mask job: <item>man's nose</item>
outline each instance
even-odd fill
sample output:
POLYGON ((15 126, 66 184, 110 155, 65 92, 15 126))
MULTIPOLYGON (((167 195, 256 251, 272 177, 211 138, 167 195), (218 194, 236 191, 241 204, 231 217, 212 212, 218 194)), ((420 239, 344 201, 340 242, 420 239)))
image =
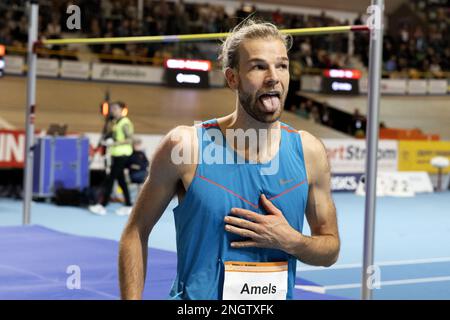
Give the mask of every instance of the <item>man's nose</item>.
POLYGON ((272 86, 278 84, 280 81, 278 73, 276 68, 274 67, 276 66, 272 66, 267 69, 266 83, 267 85, 272 86))

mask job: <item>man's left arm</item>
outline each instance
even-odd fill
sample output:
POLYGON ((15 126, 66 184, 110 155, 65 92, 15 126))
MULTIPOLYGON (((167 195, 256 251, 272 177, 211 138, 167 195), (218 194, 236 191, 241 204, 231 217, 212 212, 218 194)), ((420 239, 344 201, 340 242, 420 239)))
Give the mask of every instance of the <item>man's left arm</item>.
POLYGON ((262 194, 261 203, 268 214, 263 215, 241 208, 233 208, 230 215, 225 217, 225 230, 248 239, 243 241, 237 241, 230 244, 233 248, 258 247, 263 248, 272 248, 282 250, 294 256, 299 260, 307 264, 319 266, 329 266, 335 263, 338 257, 340 245, 335 208, 331 197, 330 186, 330 170, 324 146, 319 140, 309 134, 302 134, 304 154, 308 175, 309 187, 306 215, 311 231, 311 236, 306 236, 291 227, 281 211, 277 208, 262 194))
POLYGON ((331 172, 325 148, 321 141, 308 133, 302 132, 302 138, 305 162, 308 174, 309 188, 307 205, 305 214, 311 230, 311 236, 300 235, 297 239, 297 243, 293 248, 291 253, 304 263, 312 265, 325 266, 330 266, 335 263, 338 257, 340 248, 340 244, 335 205, 331 196, 330 184, 331 172))

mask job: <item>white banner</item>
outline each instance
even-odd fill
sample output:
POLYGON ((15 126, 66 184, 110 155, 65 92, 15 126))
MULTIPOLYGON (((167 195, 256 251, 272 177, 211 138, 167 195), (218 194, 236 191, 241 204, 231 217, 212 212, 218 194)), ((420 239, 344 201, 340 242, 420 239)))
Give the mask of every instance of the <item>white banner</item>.
POLYGON ((321 76, 315 76, 305 75, 301 77, 302 84, 301 82, 301 89, 302 91, 319 92, 321 89, 321 76))
POLYGON ((62 78, 77 79, 88 79, 90 75, 90 64, 85 62, 71 61, 67 61, 63 60, 61 63, 61 67, 60 74, 62 78))
POLYGON ((107 64, 94 63, 92 66, 92 80, 99 80, 114 81, 123 82, 148 83, 162 83, 164 69, 159 67, 128 66, 125 65, 107 64))
POLYGON ((361 94, 364 94, 368 92, 368 78, 366 77, 361 77, 359 81, 359 89, 361 94))
POLYGON ((331 190, 334 192, 345 192, 354 191, 356 190, 360 180, 362 173, 345 173, 341 174, 333 174, 331 178, 331 190))
POLYGON ((412 171, 406 172, 408 171, 404 171, 402 172, 398 172, 395 174, 400 175, 401 175, 407 178, 414 192, 419 193, 432 193, 434 190, 430 177, 428 173, 423 171, 418 171, 416 172, 412 171))
POLYGON ((407 80, 403 80, 385 79, 381 79, 381 85, 380 83, 381 89, 381 93, 384 94, 406 94, 407 90, 407 80))
POLYGON ((425 95, 427 93, 427 89, 428 83, 427 85, 427 80, 409 80, 408 83, 408 94, 421 94, 425 95))
MULTIPOLYGON (((407 80, 385 79, 381 79, 381 92, 384 94, 398 94, 402 95, 407 94, 429 94, 433 95, 440 94, 447 94, 447 80, 439 80, 435 79, 425 80, 407 80)), ((360 89, 360 93, 368 93, 368 81, 366 77, 360 79, 359 83, 360 89)))
MULTIPOLYGON (((434 190, 428 173, 424 172, 379 172, 377 176, 377 196, 409 197, 413 197, 418 193, 432 193, 434 190)), ((355 192, 357 195, 364 196, 365 194, 365 177, 362 177, 355 192)))
POLYGON ((59 60, 55 59, 50 59, 38 58, 37 61, 37 75, 40 76, 54 77, 58 77, 59 73, 59 60))
MULTIPOLYGON (((327 139, 323 139, 327 152, 333 174, 349 173, 357 175, 365 172, 365 153, 366 155, 365 140, 327 139)), ((393 140, 380 140, 379 144, 378 163, 378 167, 379 171, 386 171, 391 172, 397 170, 398 152, 397 142, 393 140)), ((151 158, 158 145, 163 137, 163 135, 136 134, 135 137, 142 139, 142 146, 148 158, 151 158)), ((104 169, 104 158, 96 155, 91 163, 91 169, 104 169)), ((97 133, 87 133, 92 148, 95 148, 99 140, 100 135, 97 133)))
POLYGON ((210 86, 215 87, 224 87, 225 85, 225 78, 223 73, 222 70, 211 70, 209 73, 209 78, 210 86))
POLYGON ((23 74, 24 68, 24 57, 20 56, 12 56, 8 55, 4 57, 5 61, 5 73, 8 74, 20 75, 23 74))
POLYGON ((428 81, 428 93, 431 94, 447 94, 448 87, 448 83, 446 79, 443 80, 431 79, 429 80, 428 81))
MULTIPOLYGON (((328 139, 323 139, 323 142, 326 148, 331 167, 332 173, 361 173, 365 171, 366 148, 366 144, 365 140, 328 139)), ((394 140, 380 140, 378 146, 378 169, 381 171, 397 171, 398 153, 398 143, 394 140)))

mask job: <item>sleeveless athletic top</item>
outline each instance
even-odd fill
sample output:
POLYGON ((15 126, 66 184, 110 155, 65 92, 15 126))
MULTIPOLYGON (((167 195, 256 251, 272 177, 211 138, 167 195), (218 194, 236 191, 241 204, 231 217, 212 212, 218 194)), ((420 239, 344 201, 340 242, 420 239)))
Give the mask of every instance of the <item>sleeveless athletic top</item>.
POLYGON ((296 258, 280 250, 261 248, 231 248, 230 242, 243 239, 236 235, 225 231, 224 217, 230 214, 231 208, 238 207, 266 215, 264 208, 260 202, 260 195, 264 194, 282 212, 291 226, 300 232, 302 230, 308 191, 308 185, 300 133, 288 125, 281 123, 281 140, 278 153, 271 161, 264 163, 250 163, 238 155, 228 144, 218 125, 217 119, 212 119, 197 126, 197 135, 199 143, 199 160, 194 177, 182 201, 174 210, 177 250, 177 275, 170 293, 170 299, 216 300, 222 298, 224 271, 224 262, 229 261, 256 262, 271 262, 288 261, 288 288, 287 299, 292 299, 296 270, 296 258))

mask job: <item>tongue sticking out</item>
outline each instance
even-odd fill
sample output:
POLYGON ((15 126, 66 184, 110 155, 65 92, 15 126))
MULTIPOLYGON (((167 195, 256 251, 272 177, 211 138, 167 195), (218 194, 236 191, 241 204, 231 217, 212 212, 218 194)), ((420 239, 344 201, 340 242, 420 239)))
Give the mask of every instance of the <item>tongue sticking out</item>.
POLYGON ((268 112, 275 112, 280 106, 280 99, 276 96, 264 96, 260 98, 264 106, 268 112))

